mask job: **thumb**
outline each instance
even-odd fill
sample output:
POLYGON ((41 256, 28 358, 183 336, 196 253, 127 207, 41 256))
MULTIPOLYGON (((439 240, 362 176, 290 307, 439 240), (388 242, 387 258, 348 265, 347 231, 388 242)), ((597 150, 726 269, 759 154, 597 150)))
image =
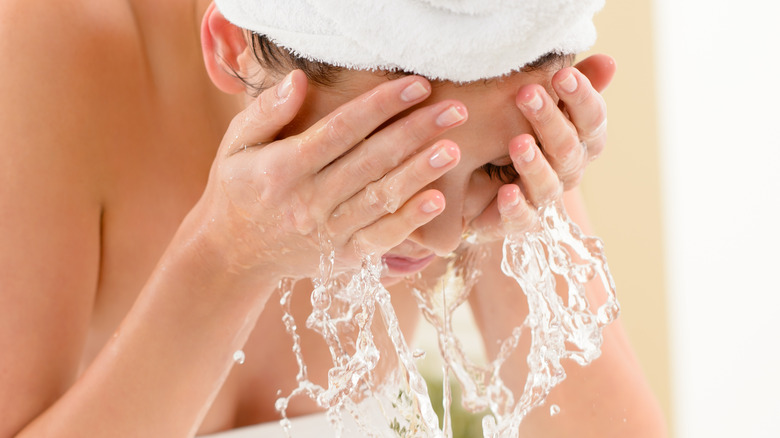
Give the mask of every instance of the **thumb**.
POLYGON ((299 70, 294 70, 274 86, 265 90, 246 108, 233 118, 224 138, 230 139, 226 153, 230 155, 235 152, 233 149, 256 145, 273 141, 282 129, 292 121, 299 111, 305 98, 308 82, 305 74, 299 70))

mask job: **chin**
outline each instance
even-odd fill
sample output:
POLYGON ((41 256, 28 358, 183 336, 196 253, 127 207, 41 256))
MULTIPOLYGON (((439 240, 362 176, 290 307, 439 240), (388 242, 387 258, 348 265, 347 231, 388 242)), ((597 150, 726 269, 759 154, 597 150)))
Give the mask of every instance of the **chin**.
POLYGON ((395 285, 405 279, 405 277, 395 276, 382 276, 380 280, 382 285, 385 287, 387 287, 395 285))

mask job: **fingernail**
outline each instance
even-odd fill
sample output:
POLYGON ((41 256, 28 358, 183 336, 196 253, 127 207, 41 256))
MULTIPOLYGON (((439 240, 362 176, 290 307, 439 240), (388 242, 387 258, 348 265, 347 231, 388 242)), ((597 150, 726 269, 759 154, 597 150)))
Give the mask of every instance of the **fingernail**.
POLYGON ((400 96, 403 101, 407 102, 411 102, 419 99, 428 94, 429 90, 421 82, 417 81, 403 89, 400 96))
POLYGON ((519 194, 519 190, 513 190, 512 194, 513 196, 506 202, 505 207, 505 211, 507 211, 513 208, 519 204, 520 200, 519 194))
POLYGON ((454 105, 452 105, 439 114, 435 122, 438 126, 443 127, 448 127, 453 125, 465 119, 465 112, 460 108, 454 105))
POLYGON ((532 96, 530 100, 524 102, 526 106, 530 109, 534 111, 537 111, 541 109, 543 105, 543 101, 541 97, 538 92, 534 91, 532 96))
POLYGON ((520 158, 522 161, 527 163, 533 160, 535 153, 533 145, 528 142, 524 142, 520 147, 520 158))
POLYGON ((577 81, 573 74, 570 71, 567 76, 559 82, 561 88, 568 93, 573 93, 577 88, 577 81))
POLYGON ((432 200, 429 200, 422 204, 420 208, 425 213, 432 213, 436 211, 440 208, 440 205, 436 202, 432 200))
POLYGON ((288 74, 278 86, 277 89, 277 96, 279 99, 283 99, 287 98, 290 94, 292 90, 292 73, 288 74))
POLYGON ((441 147, 429 158, 429 162, 432 167, 436 168, 440 168, 445 166, 452 162, 454 158, 449 154, 446 147, 441 147))

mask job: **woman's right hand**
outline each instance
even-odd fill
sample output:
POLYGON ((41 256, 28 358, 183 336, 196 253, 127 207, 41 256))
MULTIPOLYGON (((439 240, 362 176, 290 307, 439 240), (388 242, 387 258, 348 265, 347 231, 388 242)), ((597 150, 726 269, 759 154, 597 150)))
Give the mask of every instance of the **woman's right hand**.
POLYGON ((444 209, 444 197, 438 190, 421 190, 456 165, 460 157, 459 147, 451 141, 441 140, 424 149, 419 149, 447 129, 463 123, 467 116, 465 107, 457 101, 443 101, 419 109, 379 130, 390 119, 426 99, 430 93, 430 85, 423 77, 411 76, 386 82, 345 104, 301 133, 285 138, 277 138, 282 129, 293 120, 302 106, 308 85, 304 74, 296 69, 274 87, 267 89, 247 108, 234 118, 220 146, 203 196, 196 207, 210 243, 219 247, 218 252, 231 270, 259 273, 268 278, 316 276, 318 272, 322 242, 330 241, 340 269, 360 266, 361 254, 381 254, 400 243, 412 232, 438 215, 444 209))

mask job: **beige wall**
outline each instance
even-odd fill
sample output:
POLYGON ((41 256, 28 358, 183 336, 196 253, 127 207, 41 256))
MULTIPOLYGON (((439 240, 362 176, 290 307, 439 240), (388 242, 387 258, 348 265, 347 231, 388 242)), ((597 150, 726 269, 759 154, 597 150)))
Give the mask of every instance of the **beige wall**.
POLYGON ((595 19, 600 38, 592 52, 609 54, 617 60, 618 72, 614 81, 604 94, 608 104, 609 120, 608 129, 609 141, 605 153, 589 168, 582 186, 595 231, 603 240, 622 306, 621 318, 652 387, 660 401, 670 425, 674 420, 671 415, 667 318, 662 257, 661 208, 659 174, 659 151, 656 114, 655 84, 653 56, 652 0, 617 1, 611 0, 595 19))

